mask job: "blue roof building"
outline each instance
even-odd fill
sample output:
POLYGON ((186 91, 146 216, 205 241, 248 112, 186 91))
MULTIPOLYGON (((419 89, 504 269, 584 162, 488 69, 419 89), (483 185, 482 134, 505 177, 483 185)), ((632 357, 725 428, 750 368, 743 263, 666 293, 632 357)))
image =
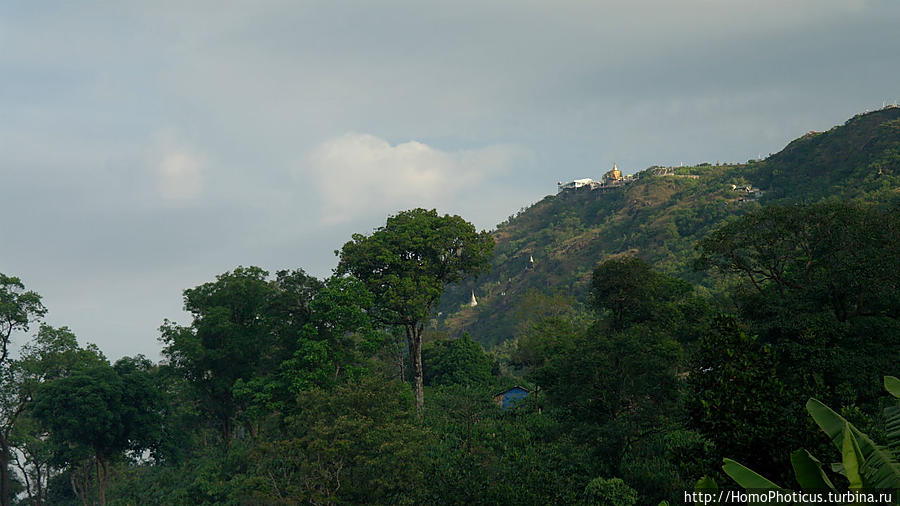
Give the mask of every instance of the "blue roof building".
POLYGON ((494 395, 494 401, 504 410, 513 407, 522 399, 528 396, 530 392, 529 390, 519 386, 516 386, 494 395))

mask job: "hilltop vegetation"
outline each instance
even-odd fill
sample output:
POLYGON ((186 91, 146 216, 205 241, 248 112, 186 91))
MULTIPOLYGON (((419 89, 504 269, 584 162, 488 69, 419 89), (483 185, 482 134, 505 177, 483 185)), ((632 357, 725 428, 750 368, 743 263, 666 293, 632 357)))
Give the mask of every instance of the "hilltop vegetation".
POLYGON ((842 125, 822 133, 811 132, 790 143, 780 152, 762 162, 751 166, 746 176, 756 185, 769 191, 764 203, 808 203, 824 198, 858 199, 885 204, 897 204, 900 179, 898 164, 900 157, 900 108, 891 107, 877 111, 855 116, 842 125))
POLYGON ((636 173, 634 183, 606 192, 585 190, 551 195, 498 225, 493 234, 497 243, 491 273, 449 289, 442 301, 437 329, 454 336, 465 332, 489 347, 515 336, 522 302, 529 293, 568 297, 579 304, 586 301, 591 270, 603 259, 620 254, 637 255, 661 271, 721 293, 724 281, 693 269, 694 245, 714 228, 764 205, 810 203, 827 198, 871 202, 883 208, 897 207, 900 199, 900 108, 889 108, 851 118, 843 125, 822 133, 808 133, 764 161, 751 161, 745 164, 707 164, 677 168, 672 176, 654 176, 652 168, 636 173), (466 307, 473 290, 479 302, 477 308, 466 307), (758 192, 740 191, 748 185, 758 192), (534 258, 533 270, 528 259, 534 258))

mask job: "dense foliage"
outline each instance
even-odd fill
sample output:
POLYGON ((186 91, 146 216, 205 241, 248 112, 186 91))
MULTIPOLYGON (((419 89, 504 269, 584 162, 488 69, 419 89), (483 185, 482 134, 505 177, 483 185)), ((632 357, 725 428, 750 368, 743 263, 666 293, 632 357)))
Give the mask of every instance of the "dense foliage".
MULTIPOLYGON (((728 487, 728 475, 744 479, 751 468, 779 482, 790 482, 799 464, 838 490, 877 477, 888 461, 870 474, 825 470, 812 455, 845 462, 889 455, 865 435, 897 445, 900 408, 884 401, 882 378, 900 376, 900 223, 895 182, 889 192, 869 172, 891 179, 900 169, 894 113, 879 112, 829 132, 795 141, 786 152, 754 164, 691 168, 700 178, 646 177, 624 189, 597 196, 583 193, 549 199, 497 229, 495 269, 481 285, 465 284, 488 265, 494 240, 461 218, 420 209, 399 213, 370 235, 356 235, 342 248, 335 276, 320 281, 298 269, 270 273, 258 267, 238 267, 183 293, 190 323, 165 322, 160 329, 163 363, 128 356, 111 363, 94 345, 81 346, 70 329, 37 325, 47 310, 19 278, 0 274, 0 443, 2 447, 3 504, 639 504, 680 503, 699 478, 728 487), (844 184, 868 181, 855 193, 830 192, 803 183, 804 204, 775 188, 791 160, 802 160, 811 176, 826 170, 820 157, 839 156, 848 160, 836 170, 844 184), (459 290, 484 289, 483 302, 442 318, 440 300, 447 283, 457 283, 446 304, 459 304, 459 290), (739 201, 723 183, 738 180, 770 188, 771 201, 739 201), (6 352, 14 339, 36 326, 37 330, 14 356, 6 352), (882 150, 874 153, 854 148, 857 137, 882 150), (486 351, 502 329, 508 339, 486 351), (503 405, 510 391, 528 396, 503 405), (549 215, 556 226, 533 230, 549 215)), ((886 386, 898 396, 900 381, 886 386)))

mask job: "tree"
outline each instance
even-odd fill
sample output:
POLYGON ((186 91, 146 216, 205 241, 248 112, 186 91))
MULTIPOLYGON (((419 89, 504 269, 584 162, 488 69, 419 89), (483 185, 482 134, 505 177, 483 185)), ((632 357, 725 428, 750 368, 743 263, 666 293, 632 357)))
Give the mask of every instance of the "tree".
POLYGON ((410 356, 412 360, 417 412, 421 415, 424 405, 424 392, 422 354, 422 337, 425 323, 442 294, 446 284, 456 282, 470 275, 476 275, 487 271, 494 244, 493 238, 486 232, 477 232, 474 226, 458 216, 439 216, 435 210, 413 209, 387 218, 385 226, 379 228, 370 236, 356 234, 339 250, 340 260, 336 271, 338 275, 350 274, 363 281, 376 298, 375 315, 383 324, 400 326, 404 329, 410 356))
POLYGON ((103 363, 74 371, 71 375, 50 381, 41 386, 34 401, 34 416, 49 428, 50 438, 66 451, 59 455, 60 460, 72 466, 87 459, 95 459, 98 496, 101 505, 105 504, 110 462, 127 450, 139 454, 143 451, 157 447, 160 427, 160 405, 161 395, 150 378, 151 363, 144 357, 122 358, 113 366, 103 363))
POLYGON ((602 311, 596 321, 585 329, 574 322, 549 318, 532 327, 530 332, 519 337, 518 360, 533 367, 528 377, 540 386, 545 395, 543 407, 560 421, 561 427, 586 444, 598 466, 591 474, 621 478, 645 498, 672 498, 690 471, 676 467, 668 456, 670 449, 696 447, 697 439, 679 435, 680 366, 682 351, 680 343, 705 324, 704 315, 691 314, 686 308, 692 288, 687 282, 653 271, 643 260, 632 257, 618 257, 603 262, 594 271, 591 301, 602 311))
POLYGON ((796 447, 808 443, 802 430, 786 430, 786 427, 803 427, 803 421, 790 408, 795 406, 771 402, 774 396, 783 398, 790 389, 777 374, 776 368, 778 361, 776 350, 770 345, 760 343, 758 337, 748 334, 737 319, 731 316, 720 315, 709 333, 698 340, 691 356, 687 381, 688 393, 685 397, 685 405, 691 426, 714 442, 718 459, 727 455, 746 455, 749 464, 771 474, 778 472, 786 465, 779 450, 786 447, 796 447))
POLYGON ((579 504, 585 484, 598 474, 597 463, 583 443, 583 439, 556 425, 550 413, 536 411, 532 396, 522 400, 517 409, 503 410, 493 402, 492 395, 496 390, 471 386, 450 385, 435 387, 430 393, 425 423, 430 433, 440 436, 432 443, 430 468, 425 472, 428 478, 428 494, 414 502, 428 504, 519 504, 524 505, 579 504))
POLYGON ((324 286, 322 282, 316 278, 307 274, 301 269, 276 271, 275 278, 271 283, 273 292, 267 306, 267 311, 275 338, 276 343, 272 353, 270 365, 275 366, 294 352, 297 339, 302 332, 310 317, 313 310, 311 306, 314 298, 319 295, 324 286))
POLYGON ((297 401, 304 408, 285 420, 287 426, 286 437, 264 438, 253 441, 254 447, 240 463, 240 476, 226 478, 232 485, 225 488, 231 497, 206 498, 193 496, 187 501, 244 504, 417 504, 416 497, 428 483, 426 471, 429 458, 428 445, 431 434, 415 421, 414 400, 409 385, 395 381, 387 381, 376 376, 367 376, 327 389, 314 387, 297 393, 297 401))
POLYGON ((564 422, 596 441, 596 446, 615 474, 624 455, 633 445, 650 436, 663 432, 668 426, 678 398, 678 384, 675 376, 681 346, 663 331, 647 327, 636 326, 621 332, 610 332, 599 325, 594 325, 571 341, 562 345, 531 376, 542 388, 564 422))
POLYGON ((266 376, 257 376, 249 380, 238 379, 233 389, 235 396, 246 404, 248 419, 258 419, 265 414, 275 412, 285 413, 285 408, 295 407, 297 392, 317 387, 329 389, 342 382, 358 378, 368 372, 371 364, 369 360, 381 346, 384 336, 374 325, 369 313, 374 302, 374 298, 360 281, 350 277, 333 277, 326 281, 308 304, 307 320, 295 341, 293 355, 278 366, 277 373, 266 376))
POLYGON ((483 386, 488 384, 492 378, 492 363, 490 358, 479 343, 472 341, 467 332, 460 339, 437 341, 423 345, 423 358, 424 380, 430 385, 446 385, 483 386))
MULTIPOLYGON (((33 291, 26 291, 24 285, 19 278, 0 273, 0 375, 2 375, 4 394, 10 394, 6 390, 12 380, 12 371, 7 363, 9 347, 13 332, 20 331, 27 331, 31 323, 45 314, 46 310, 41 302, 41 297, 33 291)), ((13 425, 21 412, 21 404, 14 402, 7 404, 0 405, 3 429, 0 433, 0 504, 8 506, 10 498, 10 487, 9 464, 10 448, 8 438, 13 425)))
POLYGON ((9 504, 11 494, 10 469, 10 457, 12 453, 11 444, 11 436, 19 421, 25 408, 26 401, 21 396, 18 388, 21 381, 21 372, 16 361, 8 361, 0 367, 0 454, 0 463, 3 483, 2 490, 2 504, 9 504))
POLYGON ((828 310, 839 323, 861 316, 884 316, 895 320, 900 319, 900 272, 897 262, 900 257, 900 218, 896 211, 881 211, 871 206, 856 203, 826 202, 814 205, 786 207, 767 206, 748 214, 717 229, 699 243, 700 256, 696 266, 702 269, 714 268, 722 272, 739 274, 763 299, 796 300, 808 309, 828 310))
POLYGON ((314 386, 328 387, 343 379, 359 377, 366 368, 366 362, 377 350, 384 337, 374 326, 369 313, 374 303, 374 297, 359 280, 353 278, 331 277, 310 303, 310 316, 302 331, 297 350, 291 358, 282 363, 282 370, 292 387, 292 393, 314 386), (322 360, 315 359, 317 349, 323 351, 322 360), (316 381, 317 376, 322 380, 316 381))
POLYGON ((7 276, 0 272, 0 367, 4 364, 8 356, 9 346, 13 331, 27 331, 33 321, 44 316, 46 310, 41 302, 41 297, 33 291, 27 291, 19 278, 7 276))
POLYGON ((614 330, 622 330, 630 325, 654 319, 665 318, 669 303, 691 292, 692 288, 689 283, 654 271, 649 264, 637 257, 625 256, 608 259, 596 267, 593 273, 591 294, 594 305, 599 309, 608 313, 610 327, 614 330))
POLYGON ((274 282, 268 280, 268 272, 258 267, 238 267, 233 271, 217 276, 216 280, 184 291, 185 309, 193 315, 191 326, 180 326, 167 320, 161 328, 161 340, 165 345, 163 352, 173 370, 187 381, 196 394, 201 410, 218 422, 223 441, 231 440, 235 418, 243 408, 241 400, 235 398, 233 390, 237 380, 246 382, 257 376, 265 376, 271 371, 277 371, 279 364, 294 353, 298 337, 309 316, 309 301, 322 285, 301 271, 281 271, 274 282))
POLYGON ((19 416, 9 436, 10 443, 17 451, 13 453, 13 459, 24 480, 25 490, 32 504, 41 505, 45 497, 47 487, 58 468, 53 461, 57 449, 47 436, 47 431, 33 415, 33 399, 44 383, 67 376, 77 369, 105 364, 103 354, 93 344, 83 348, 79 347, 75 336, 67 327, 55 328, 43 323, 33 340, 22 347, 20 359, 12 362, 9 367, 15 382, 4 389, 4 402, 14 401, 18 407, 19 416))

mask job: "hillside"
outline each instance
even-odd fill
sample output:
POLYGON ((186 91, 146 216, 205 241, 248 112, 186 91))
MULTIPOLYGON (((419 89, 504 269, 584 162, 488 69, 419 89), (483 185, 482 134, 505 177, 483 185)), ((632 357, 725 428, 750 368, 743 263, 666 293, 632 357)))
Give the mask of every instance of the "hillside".
POLYGON ((530 310, 522 305, 523 297, 530 291, 584 300, 589 288, 590 274, 596 264, 613 254, 636 254, 662 271, 702 285, 710 283, 704 274, 691 269, 695 242, 727 220, 762 205, 814 202, 826 198, 859 199, 896 207, 900 201, 900 108, 892 107, 854 117, 826 132, 811 132, 788 144, 783 150, 765 160, 733 165, 704 164, 666 171, 648 169, 635 174, 635 181, 622 187, 602 192, 584 189, 549 196, 500 224, 493 232, 496 242, 492 272, 476 280, 446 289, 436 323, 438 330, 457 336, 466 331, 488 347, 499 343, 516 334, 517 312, 530 310), (467 306, 473 290, 479 302, 475 308, 467 306))

